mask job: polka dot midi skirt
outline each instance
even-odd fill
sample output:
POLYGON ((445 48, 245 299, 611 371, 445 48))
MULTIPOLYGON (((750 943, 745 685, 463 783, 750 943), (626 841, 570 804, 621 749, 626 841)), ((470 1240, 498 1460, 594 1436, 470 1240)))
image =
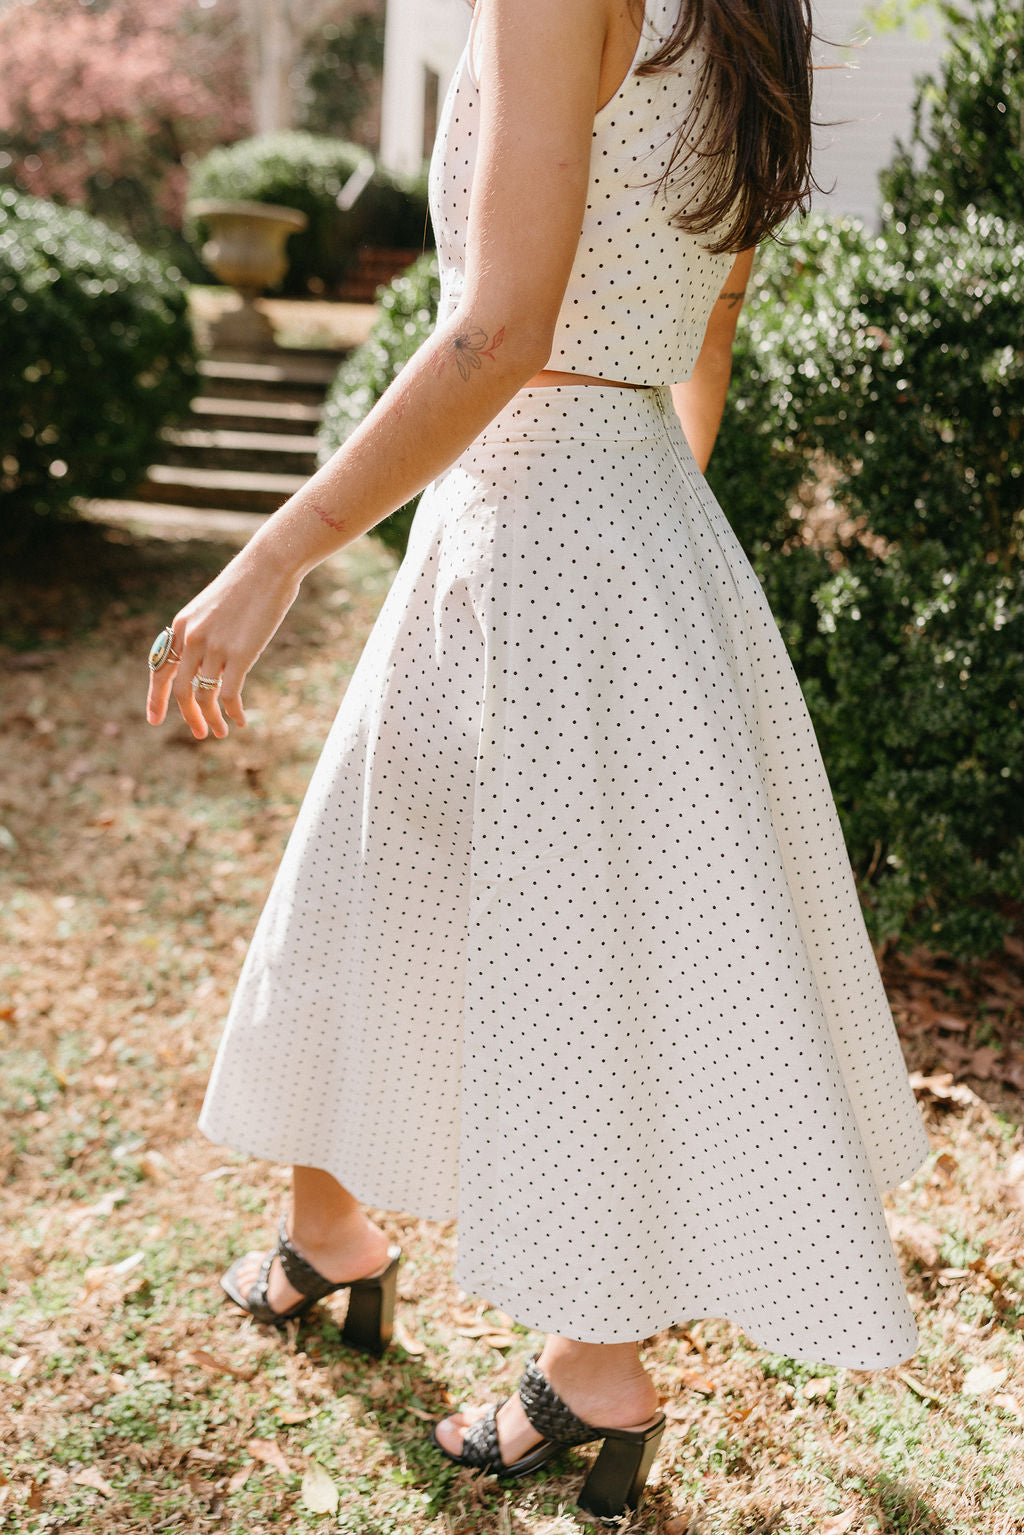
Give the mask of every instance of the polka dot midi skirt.
POLYGON ((458 1222, 457 1283, 531 1327, 593 1342, 630 1341, 703 1315, 733 1320, 760 1347, 817 1362, 866 1368, 899 1364, 916 1352, 916 1329, 880 1197, 916 1171, 930 1151, 861 913, 841 830, 801 690, 756 576, 692 457, 665 389, 578 386, 523 389, 421 498, 404 556, 343 697, 245 962, 199 1120, 207 1137, 263 1159, 325 1168, 369 1205, 458 1222))

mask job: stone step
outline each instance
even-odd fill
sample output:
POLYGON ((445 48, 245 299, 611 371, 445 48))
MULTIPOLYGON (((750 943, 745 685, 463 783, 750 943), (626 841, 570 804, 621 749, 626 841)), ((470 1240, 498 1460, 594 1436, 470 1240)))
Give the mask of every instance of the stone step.
POLYGON ((305 361, 269 362, 256 362, 219 357, 200 360, 199 373, 204 385, 203 393, 221 398, 250 398, 300 403, 320 403, 337 370, 337 364, 314 358, 305 361))
POLYGON ((300 435, 313 433, 319 424, 322 412, 318 405, 304 402, 270 400, 219 398, 212 396, 199 396, 192 403, 191 412, 197 426, 213 429, 248 429, 300 435))
POLYGON ((182 429, 166 429, 162 434, 166 464, 190 466, 303 474, 312 474, 317 466, 317 440, 314 436, 256 431, 189 427, 182 429))
POLYGON ((255 512, 272 512, 306 483, 308 476, 303 474, 257 472, 232 469, 199 468, 167 464, 154 464, 148 469, 146 478, 133 492, 134 499, 184 506, 212 507, 255 512))

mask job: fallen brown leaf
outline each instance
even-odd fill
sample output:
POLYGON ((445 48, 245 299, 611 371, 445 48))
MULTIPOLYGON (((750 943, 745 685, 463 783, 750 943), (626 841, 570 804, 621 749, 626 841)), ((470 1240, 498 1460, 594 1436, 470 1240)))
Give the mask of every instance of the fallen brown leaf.
POLYGON ((854 1506, 840 1514, 831 1517, 822 1524, 820 1535, 845 1535, 850 1529, 858 1515, 859 1510, 854 1506))
POLYGON ((967 1065, 968 1073, 983 1079, 992 1077, 999 1052, 990 1046, 985 1046, 977 1049, 970 1056, 967 1065))
POLYGON ((944 1240, 943 1231, 913 1216, 893 1214, 888 1217, 890 1231, 894 1240, 905 1249, 925 1268, 934 1268, 938 1262, 940 1248, 944 1240))
POLYGON ((206 1370, 217 1373, 224 1374, 240 1381, 250 1381, 255 1375, 255 1369, 239 1369, 220 1360, 203 1349, 194 1349, 187 1352, 185 1356, 186 1360, 193 1363, 206 1370))
POLYGON ((423 1355, 426 1351, 425 1346, 411 1334, 401 1321, 396 1321, 394 1327, 394 1340, 409 1354, 415 1356, 423 1355))
POLYGON ((296 1425, 307 1421, 316 1416, 320 1409, 283 1409, 277 1413, 278 1420, 285 1425, 296 1425))
POLYGON ((516 1341, 515 1335, 506 1331, 493 1331, 482 1334, 480 1341, 484 1346, 494 1349, 501 1350, 513 1346, 516 1341))
POLYGON ((827 1377, 813 1377, 804 1382, 802 1388, 802 1394, 810 1400, 818 1399, 826 1396, 831 1392, 833 1385, 832 1379, 827 1377))
POLYGON ((254 1466, 250 1463, 233 1474, 228 1483, 227 1490, 229 1494, 236 1492, 244 1486, 254 1470, 254 1466))
POLYGON ((1006 1366, 992 1366, 984 1363, 969 1369, 962 1383, 961 1390, 967 1394, 986 1394, 1002 1384, 1009 1372, 1006 1366))
POLYGON ((698 1510, 692 1509, 671 1518, 659 1525, 659 1535, 698 1535, 702 1523, 698 1510))
POLYGON ((114 1492, 113 1488, 100 1474, 94 1467, 88 1467, 77 1473, 72 1479, 74 1484, 90 1487, 107 1497, 112 1497, 114 1492))
POLYGON ((1001 1407, 1015 1417, 1019 1422, 1024 1423, 1024 1409, 1016 1398, 1008 1393, 1000 1393, 993 1396, 992 1400, 994 1405, 1001 1407))
POLYGON ((271 1466, 285 1476, 291 1476, 291 1469, 283 1453, 275 1440, 270 1440, 255 1438, 247 1441, 246 1448, 254 1459, 271 1466))
POLYGON ((680 1384, 688 1387, 693 1390, 706 1394, 713 1394, 716 1389, 715 1382, 708 1375, 694 1369, 682 1369, 676 1373, 680 1384))
POLYGON ((944 1398, 934 1393, 915 1377, 908 1372, 900 1370, 896 1372, 897 1377, 917 1395, 924 1400, 932 1401, 938 1404, 944 1403, 944 1398))

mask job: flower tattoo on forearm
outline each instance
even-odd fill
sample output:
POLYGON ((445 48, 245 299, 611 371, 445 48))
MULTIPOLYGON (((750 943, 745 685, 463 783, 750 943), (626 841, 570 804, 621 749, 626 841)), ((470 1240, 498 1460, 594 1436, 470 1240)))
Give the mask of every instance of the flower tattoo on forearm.
POLYGON ((478 369, 482 366, 481 358, 486 357, 495 361, 495 351, 502 344, 506 328, 502 326, 489 340, 484 328, 474 327, 453 337, 452 346, 459 373, 463 380, 469 380, 472 369, 478 369))

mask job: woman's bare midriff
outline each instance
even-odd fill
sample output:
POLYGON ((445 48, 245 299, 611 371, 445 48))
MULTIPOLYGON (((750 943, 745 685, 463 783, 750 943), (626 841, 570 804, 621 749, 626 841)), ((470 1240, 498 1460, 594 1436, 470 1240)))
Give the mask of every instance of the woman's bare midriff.
POLYGON ((524 387, 540 387, 564 384, 572 385, 583 384, 590 384, 626 388, 642 388, 642 385, 610 380, 593 376, 550 370, 541 370, 530 379, 524 387))

